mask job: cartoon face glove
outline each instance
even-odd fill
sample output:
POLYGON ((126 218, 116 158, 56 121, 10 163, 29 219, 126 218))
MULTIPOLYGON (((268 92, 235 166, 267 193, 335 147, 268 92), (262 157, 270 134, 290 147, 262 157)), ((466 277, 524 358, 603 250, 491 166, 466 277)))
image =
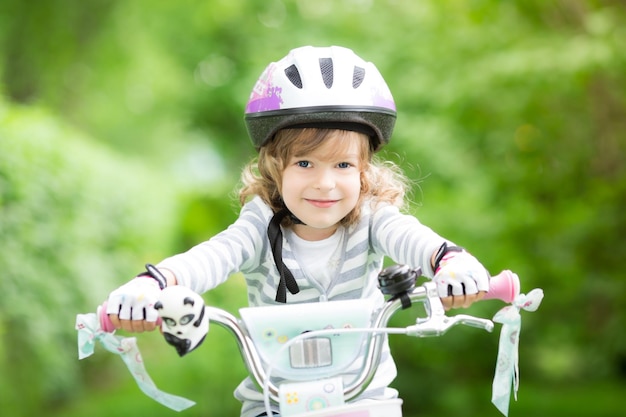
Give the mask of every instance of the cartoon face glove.
POLYGON ((185 287, 179 285, 175 285, 164 289, 161 293, 158 300, 154 306, 162 320, 162 332, 167 342, 175 348, 177 352, 181 357, 193 350, 201 344, 209 330, 209 322, 208 317, 205 313, 205 308, 204 301, 200 295, 185 287))
POLYGON ((445 242, 439 250, 436 256, 435 263, 435 275, 434 280, 437 285, 439 297, 457 296, 467 294, 474 294, 480 291, 489 291, 489 275, 486 269, 477 259, 462 248, 454 246, 449 246, 445 242))

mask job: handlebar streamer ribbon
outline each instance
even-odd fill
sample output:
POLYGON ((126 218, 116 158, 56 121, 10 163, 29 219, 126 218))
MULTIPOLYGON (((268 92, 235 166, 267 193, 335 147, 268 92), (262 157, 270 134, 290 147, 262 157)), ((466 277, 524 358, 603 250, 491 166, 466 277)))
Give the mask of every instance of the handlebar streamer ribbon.
POLYGON ((543 298, 543 289, 534 289, 527 294, 521 294, 517 295, 511 305, 505 307, 496 313, 492 321, 503 324, 500 335, 496 368, 492 388, 492 402, 504 416, 508 416, 509 405, 512 387, 516 401, 519 385, 519 372, 518 359, 519 337, 521 329, 521 320, 520 309, 532 312, 538 308, 543 298))
POLYGON ((163 405, 176 411, 181 411, 193 406, 196 402, 181 397, 166 393, 158 389, 148 374, 144 366, 142 357, 134 337, 124 338, 102 330, 96 312, 87 314, 78 314, 76 320, 76 329, 78 333, 78 355, 80 360, 93 354, 96 342, 97 341, 107 350, 120 356, 128 368, 141 390, 147 395, 163 405))

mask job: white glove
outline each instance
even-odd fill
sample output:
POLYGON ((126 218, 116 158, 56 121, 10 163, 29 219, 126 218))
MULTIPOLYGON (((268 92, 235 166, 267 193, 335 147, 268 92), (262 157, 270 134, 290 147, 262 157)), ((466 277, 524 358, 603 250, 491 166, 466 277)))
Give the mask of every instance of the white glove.
POLYGON ((156 303, 161 292, 159 284, 154 278, 140 276, 133 279, 112 292, 108 297, 106 313, 118 315, 119 319, 124 320, 145 320, 149 322, 157 322, 158 314, 153 305, 156 303))
POLYGON ((461 248, 455 247, 442 247, 443 253, 442 257, 437 256, 435 275, 433 279, 437 285, 439 297, 457 296, 468 294, 475 294, 481 291, 489 292, 489 274, 483 265, 473 256, 461 248))

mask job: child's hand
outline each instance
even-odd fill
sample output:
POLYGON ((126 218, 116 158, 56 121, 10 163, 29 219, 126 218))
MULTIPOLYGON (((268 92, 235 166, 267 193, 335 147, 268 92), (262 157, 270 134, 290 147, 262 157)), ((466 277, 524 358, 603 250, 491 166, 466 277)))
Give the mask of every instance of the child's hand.
POLYGON ((106 311, 116 329, 121 329, 131 332, 136 332, 151 331, 155 329, 158 316, 154 306, 161 292, 158 282, 154 278, 141 276, 135 278, 112 292, 109 296, 106 311))
POLYGON ((489 274, 482 264, 473 256, 464 250, 458 251, 449 251, 439 260, 435 273, 434 281, 437 285, 439 295, 446 310, 451 308, 468 307, 474 302, 480 300, 489 289, 489 274))

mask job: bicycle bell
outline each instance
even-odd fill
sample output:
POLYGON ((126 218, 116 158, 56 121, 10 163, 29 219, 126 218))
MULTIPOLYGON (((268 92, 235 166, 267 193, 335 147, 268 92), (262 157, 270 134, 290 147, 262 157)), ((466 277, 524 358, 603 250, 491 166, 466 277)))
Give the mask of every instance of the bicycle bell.
POLYGON ((198 347, 203 341, 209 330, 209 322, 208 317, 205 313, 205 308, 204 301, 200 295, 185 287, 175 285, 164 289, 154 307, 158 312, 162 320, 162 333, 168 343, 173 346, 181 357, 198 347))
POLYGON ((410 307, 410 301, 406 295, 415 288, 417 278, 422 275, 421 269, 420 267, 413 269, 406 265, 393 265, 382 270, 378 275, 379 287, 383 294, 389 295, 393 298, 400 297, 404 309, 410 307))

